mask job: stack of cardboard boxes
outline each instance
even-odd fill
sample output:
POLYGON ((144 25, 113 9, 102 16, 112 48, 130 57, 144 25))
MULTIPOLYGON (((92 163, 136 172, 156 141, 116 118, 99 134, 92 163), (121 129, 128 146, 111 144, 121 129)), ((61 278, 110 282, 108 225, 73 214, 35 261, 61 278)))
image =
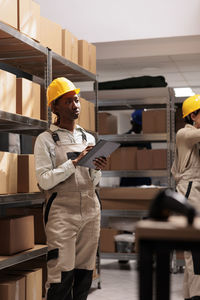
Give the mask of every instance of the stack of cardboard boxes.
MULTIPOLYGON (((119 147, 111 156, 106 170, 152 170, 167 169, 167 149, 139 149, 133 146, 127 147, 119 147)), ((134 210, 148 210, 152 199, 164 188, 158 187, 153 187, 114 187, 100 188, 100 193, 99 193, 103 209, 134 210)), ((142 127, 142 131, 144 134, 157 133, 166 133, 166 110, 149 110, 143 111, 142 120, 143 118, 142 127)), ((99 113, 98 117, 99 123, 99 134, 117 134, 117 118, 109 113, 99 113)), ((102 228, 101 230, 100 247, 102 252, 115 252, 115 245, 114 236, 120 233, 119 231, 113 228, 102 228)))
POLYGON ((3 273, 2 277, 0 277, 0 299, 9 300, 19 299, 22 300, 42 300, 42 270, 40 267, 39 269, 19 270, 10 270, 6 272, 3 273))
MULTIPOLYGON (((167 149, 139 149, 136 147, 132 146, 130 147, 121 147, 116 150, 110 157, 109 162, 105 170, 159 170, 167 168, 167 149)), ((142 131, 144 134, 157 133, 166 133, 166 110, 150 110, 148 111, 144 111, 142 116, 143 120, 142 127, 142 131)), ((99 127, 98 132, 103 135, 106 134, 117 134, 117 117, 111 114, 103 112, 98 114, 98 123, 99 127)))
MULTIPOLYGON (((37 119, 39 120, 43 118, 41 110, 41 89, 40 85, 29 80, 24 78, 16 78, 16 76, 4 70, 0 70, 0 99, 4 99, 4 101, 0 101, 0 110, 16 114, 14 113, 20 114, 27 117, 37 119)), ((95 108, 94 104, 86 100, 87 99, 80 98, 81 106, 81 112, 78 120, 78 124, 87 130, 95 132, 95 108)))
POLYGON ((5 23, 13 27, 29 37, 40 43, 42 45, 51 49, 56 53, 62 56, 76 64, 78 64, 85 69, 92 73, 96 74, 96 47, 92 44, 84 40, 78 40, 76 36, 72 33, 66 29, 64 29, 58 24, 40 15, 40 5, 32 0, 8 0, 4 1, 0 1, 1 8, 0 13, 0 21, 5 23))

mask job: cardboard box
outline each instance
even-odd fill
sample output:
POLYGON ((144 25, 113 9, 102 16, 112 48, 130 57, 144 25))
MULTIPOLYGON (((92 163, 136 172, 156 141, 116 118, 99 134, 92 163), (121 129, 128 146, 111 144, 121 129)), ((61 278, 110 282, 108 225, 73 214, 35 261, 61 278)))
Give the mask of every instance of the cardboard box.
POLYGON ((117 117, 109 113, 105 112, 101 113, 98 113, 98 133, 102 135, 107 134, 117 134, 117 117))
POLYGON ((86 130, 92 131, 95 132, 95 109, 94 104, 90 102, 83 98, 80 98, 81 110, 79 117, 77 121, 78 124, 86 130))
POLYGON ((49 48, 56 53, 60 55, 62 55, 62 27, 58 24, 42 16, 40 16, 40 42, 44 47, 48 47, 49 48))
POLYGON ((155 188, 147 188, 127 187, 120 187, 116 188, 101 188, 99 194, 101 201, 103 210, 104 209, 110 209, 131 210, 148 210, 152 200, 156 197, 159 192, 164 190, 164 188, 157 187, 155 188))
POLYGON ((138 170, 153 170, 166 169, 167 167, 167 150, 165 149, 142 149, 137 151, 137 166, 138 170))
POLYGON ((152 149, 153 157, 152 166, 153 164, 152 168, 153 170, 166 169, 167 167, 167 150, 165 149, 152 149))
POLYGON ((111 160, 110 156, 108 157, 107 158, 107 163, 106 167, 101 170, 107 171, 105 170, 111 170, 111 160))
POLYGON ((0 255, 12 255, 18 252, 23 251, 30 249, 34 247, 34 221, 33 216, 27 216, 23 217, 18 217, 4 218, 0 219, 0 255))
POLYGON ((119 232, 118 230, 109 228, 101 228, 100 237, 100 251, 103 252, 115 252, 115 245, 114 236, 118 234, 119 232))
POLYGON ((0 110, 2 110, 11 113, 16 113, 16 76, 11 73, 7 72, 3 70, 0 70, 0 110))
MULTIPOLYGON (((19 274, 22 276, 23 276, 22 274, 26 273, 30 273, 39 269, 42 269, 42 279, 43 293, 43 297, 45 297, 45 294, 46 290, 45 286, 47 279, 47 264, 46 255, 42 255, 44 256, 37 257, 31 260, 26 261, 16 265, 12 266, 5 270, 6 273, 13 274, 19 274)), ((40 274, 38 273, 34 274, 40 276, 40 274)), ((37 298, 33 299, 36 300, 37 300, 37 298)))
POLYGON ((89 130, 90 128, 90 117, 89 102, 83 98, 80 98, 81 109, 79 117, 77 123, 78 121, 78 124, 86 130, 89 130))
POLYGON ((63 56, 67 59, 77 64, 78 64, 78 39, 70 32, 66 29, 62 29, 62 56, 63 56))
POLYGON ((142 130, 144 134, 147 133, 166 133, 167 124, 166 117, 166 110, 147 110, 142 112, 142 130))
POLYGON ((110 159, 110 169, 113 170, 136 170, 137 168, 137 157, 136 155, 137 151, 137 147, 121 147, 119 148, 111 154, 110 159))
POLYGON ((21 300, 25 300, 25 278, 20 276, 14 276, 4 275, 3 278, 0 278, 0 299, 5 300, 14 300, 18 299, 21 300))
POLYGON ((37 41, 40 41, 40 5, 34 1, 30 0, 18 0, 18 29, 20 32, 25 34, 31 38, 37 41))
POLYGON ((35 173, 34 160, 34 155, 32 154, 21 154, 23 155, 18 155, 18 164, 17 189, 18 193, 26 193, 39 192, 39 187, 38 189, 37 182, 35 173))
POLYGON ((5 23, 17 29, 17 1, 19 0, 0 0, 0 21, 5 23))
POLYGON ((84 68, 88 70, 89 68, 89 53, 88 42, 84 40, 78 40, 78 64, 84 68))
POLYGON ((89 71, 95 74, 96 74, 96 46, 90 43, 88 44, 89 60, 89 71))
POLYGON ((33 206, 35 207, 31 207, 21 208, 23 207, 17 208, 8 208, 7 211, 7 215, 5 216, 14 216, 12 215, 20 216, 24 216, 33 215, 34 217, 34 234, 35 244, 46 244, 46 237, 44 224, 43 211, 42 207, 37 207, 33 206))
POLYGON ((17 154, 13 153, 5 152, 0 152, 0 178, 1 182, 0 189, 0 194, 10 194, 17 193, 17 154))
POLYGON ((140 170, 151 170, 152 168, 152 151, 149 149, 138 149, 137 154, 137 169, 140 170))
POLYGON ((16 81, 16 113, 21 114, 21 115, 36 119, 40 119, 40 85, 24 78, 17 78, 16 81))
POLYGON ((16 270, 12 272, 15 272, 17 275, 17 273, 25 277, 25 290, 26 300, 42 300, 42 270, 40 267, 39 269, 31 270, 16 270))

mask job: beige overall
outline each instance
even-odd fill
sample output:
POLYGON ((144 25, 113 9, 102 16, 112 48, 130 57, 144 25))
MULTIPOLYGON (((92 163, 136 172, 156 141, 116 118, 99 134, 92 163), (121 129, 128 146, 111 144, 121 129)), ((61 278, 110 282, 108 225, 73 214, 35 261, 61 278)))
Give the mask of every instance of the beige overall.
MULTIPOLYGON (((62 279, 62 274, 75 269, 94 270, 95 261, 99 239, 100 227, 100 203, 95 192, 95 188, 91 179, 88 168, 77 166, 75 172, 66 180, 50 190, 46 191, 46 202, 44 215, 48 249, 48 271, 47 290, 52 283, 61 283, 62 279)), ((81 152, 86 148, 86 144, 67 144, 61 143, 59 139, 56 143, 55 153, 56 157, 56 167, 68 160, 67 153, 72 152, 81 152)))
MULTIPOLYGON (((200 160, 199 151, 200 149, 198 141, 200 141, 200 129, 197 129, 192 126, 187 124, 184 129, 177 133, 177 146, 175 158, 172 168, 172 173, 176 181, 176 190, 180 193, 187 197, 189 202, 200 212, 200 160), (188 138, 190 134, 190 139, 188 138)), ((185 262, 184 285, 184 298, 189 299, 195 296, 200 296, 200 275, 194 274, 194 265, 193 260, 191 252, 186 251, 188 252, 184 252, 185 262)), ((200 260, 197 267, 200 271, 200 260)))

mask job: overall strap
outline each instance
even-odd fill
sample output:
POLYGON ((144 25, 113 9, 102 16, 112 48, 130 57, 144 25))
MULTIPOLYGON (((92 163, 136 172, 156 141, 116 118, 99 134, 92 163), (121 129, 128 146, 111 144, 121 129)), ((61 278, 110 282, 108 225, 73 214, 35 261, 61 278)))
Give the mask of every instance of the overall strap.
POLYGON ((87 139, 86 132, 84 129, 80 128, 80 130, 82 134, 82 139, 83 143, 85 140, 87 143, 87 139))
POLYGON ((51 135, 53 139, 53 141, 57 144, 59 143, 56 143, 60 141, 60 139, 57 133, 52 131, 49 129, 46 131, 49 132, 51 135))

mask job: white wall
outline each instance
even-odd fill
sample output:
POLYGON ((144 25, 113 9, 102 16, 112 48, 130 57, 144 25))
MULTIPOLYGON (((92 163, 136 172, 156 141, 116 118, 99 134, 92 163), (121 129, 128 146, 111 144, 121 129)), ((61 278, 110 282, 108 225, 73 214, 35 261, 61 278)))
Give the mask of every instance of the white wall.
POLYGON ((56 22, 76 35, 80 39, 85 39, 92 43, 99 42, 130 40, 154 38, 193 35, 200 35, 200 19, 199 15, 200 9, 200 0, 194 0, 125 0, 56 0, 34 0, 41 5, 41 15, 42 15, 56 22))

